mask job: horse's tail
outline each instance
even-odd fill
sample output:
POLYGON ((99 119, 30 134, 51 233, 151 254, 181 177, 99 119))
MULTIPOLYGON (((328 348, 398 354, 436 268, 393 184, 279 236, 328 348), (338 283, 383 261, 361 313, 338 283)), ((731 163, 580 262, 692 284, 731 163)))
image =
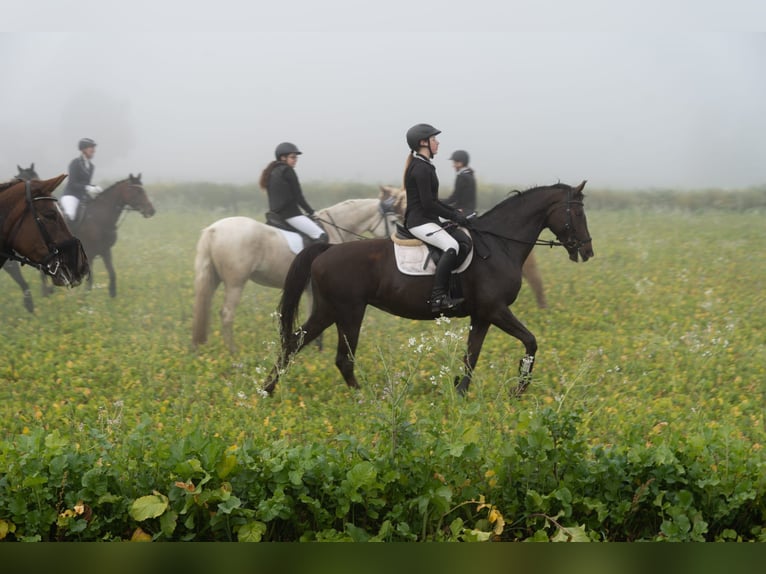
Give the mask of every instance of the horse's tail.
POLYGON ((294 259, 287 273, 279 306, 280 320, 280 335, 283 354, 288 352, 290 337, 295 333, 297 326, 298 310, 302 294, 308 285, 311 275, 311 265, 316 258, 330 248, 331 244, 323 243, 314 243, 302 250, 294 259))
POLYGON ((214 235, 214 228, 208 227, 203 230, 197 245, 195 261, 195 278, 194 282, 195 294, 193 317, 192 342, 195 347, 206 342, 209 327, 210 313, 213 294, 220 282, 220 278, 213 264, 211 253, 211 245, 214 235))

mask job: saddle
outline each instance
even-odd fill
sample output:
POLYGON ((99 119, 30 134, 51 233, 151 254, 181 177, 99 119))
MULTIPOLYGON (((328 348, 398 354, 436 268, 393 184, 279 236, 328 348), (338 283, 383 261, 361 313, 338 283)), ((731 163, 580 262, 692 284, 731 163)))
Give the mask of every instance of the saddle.
MULTIPOLYGON (((441 250, 420 240, 413 235, 403 226, 397 223, 395 230, 391 237, 393 243, 396 263, 398 270, 405 275, 434 275, 437 264, 442 254, 441 250)), ((458 254, 458 266, 451 272, 455 275, 463 272, 472 262, 474 250, 473 245, 465 252, 462 248, 458 254)), ((469 236, 468 230, 461 228, 469 236)))
MULTIPOLYGON (((267 225, 274 227, 284 232, 290 232, 296 234, 302 238, 303 242, 303 248, 317 241, 306 234, 288 224, 282 217, 271 211, 267 211, 265 216, 267 225)), ((319 222, 316 223, 324 230, 324 226, 319 222)))

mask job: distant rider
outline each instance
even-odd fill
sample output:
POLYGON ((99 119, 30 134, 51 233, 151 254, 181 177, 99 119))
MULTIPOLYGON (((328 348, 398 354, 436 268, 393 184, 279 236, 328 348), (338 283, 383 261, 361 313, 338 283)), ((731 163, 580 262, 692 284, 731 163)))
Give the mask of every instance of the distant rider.
POLYGON ((314 216, 314 211, 304 197, 295 169, 298 158, 302 153, 295 145, 289 142, 282 142, 275 149, 275 159, 263 170, 260 180, 260 187, 268 193, 269 210, 295 229, 310 237, 313 241, 324 242, 328 240, 327 233, 309 217, 314 216))
POLYGON ((467 215, 476 212, 476 193, 477 187, 473 170, 469 165, 469 155, 467 151, 463 150, 456 150, 450 157, 456 172, 456 177, 453 192, 444 202, 467 215))
POLYGON ((430 301, 432 313, 455 309, 464 299, 452 299, 448 293, 449 275, 457 265, 460 243, 470 244, 470 240, 463 232, 454 227, 445 230, 440 224, 440 220, 450 220, 464 226, 469 225, 465 215, 440 201, 438 197, 439 182, 432 159, 438 150, 439 142, 435 137, 442 132, 428 124, 417 124, 407 131, 406 140, 411 151, 405 166, 404 182, 407 198, 407 207, 405 215, 405 226, 415 237, 444 251, 437 264, 430 301))
POLYGON ((102 192, 102 188, 91 184, 95 168, 91 160, 95 154, 96 142, 89 138, 83 138, 77 143, 81 154, 70 162, 68 169, 69 175, 66 186, 60 199, 60 204, 67 218, 71 221, 75 221, 77 217, 79 204, 84 197, 94 198, 102 192))

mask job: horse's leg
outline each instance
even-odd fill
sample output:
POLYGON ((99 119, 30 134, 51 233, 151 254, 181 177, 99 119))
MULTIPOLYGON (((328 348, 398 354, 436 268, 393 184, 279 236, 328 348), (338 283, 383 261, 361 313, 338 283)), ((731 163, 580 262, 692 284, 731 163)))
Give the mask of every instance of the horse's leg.
POLYGON ((111 249, 107 249, 102 255, 102 259, 104 263, 106 269, 108 273, 109 281, 109 293, 110 297, 116 297, 116 276, 114 268, 112 262, 112 258, 111 249))
POLYGON ((292 358, 304 347, 315 339, 334 322, 334 318, 328 314, 318 313, 314 310, 308 320, 294 333, 290 334, 277 362, 266 381, 264 389, 269 395, 271 395, 281 375, 292 358))
POLYGON ((534 252, 530 252, 522 267, 522 274, 534 292, 537 304, 539 308, 547 308, 547 302, 544 290, 542 278, 535 257, 534 252))
POLYGON ((34 313, 34 304, 29 286, 25 280, 21 272, 21 266, 15 261, 8 261, 3 268, 10 275, 23 291, 23 302, 25 307, 30 313, 34 313))
POLYGON ((338 342, 335 365, 340 371, 347 385, 352 388, 359 388, 359 384, 354 373, 354 367, 355 355, 359 337, 361 325, 364 316, 365 306, 350 309, 346 317, 341 318, 336 322, 338 335, 338 342))
POLYGON ((235 311, 241 299, 244 285, 237 285, 225 284, 225 290, 224 301, 220 313, 222 325, 222 334, 225 344, 231 353, 236 353, 236 348, 233 337, 233 326, 235 311))
POLYGON ((526 353, 519 363, 519 383, 514 393, 517 397, 522 394, 531 381, 531 374, 534 364, 537 347, 536 338, 507 307, 503 307, 492 317, 491 322, 505 332, 521 341, 524 345, 526 353))
POLYGON ((468 337, 466 353, 463 358, 464 372, 462 379, 458 376, 455 377, 455 384, 456 390, 460 395, 464 395, 467 391, 472 377, 473 372, 477 363, 482 346, 490 325, 489 321, 472 318, 468 337))
POLYGON ((42 297, 47 297, 53 293, 53 287, 48 284, 48 276, 42 271, 40 271, 41 287, 41 293, 42 297))
MULTIPOLYGON (((312 290, 310 284, 305 291, 307 306, 309 312, 313 307, 313 295, 312 290)), ((321 332, 315 339, 317 348, 319 351, 323 351, 323 336, 321 332)))

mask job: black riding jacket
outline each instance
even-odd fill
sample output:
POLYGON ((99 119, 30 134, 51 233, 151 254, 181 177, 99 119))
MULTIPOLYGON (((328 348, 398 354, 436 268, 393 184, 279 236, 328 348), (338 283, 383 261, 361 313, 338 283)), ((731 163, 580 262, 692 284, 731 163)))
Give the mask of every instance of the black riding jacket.
POLYGON ((406 170, 404 180, 407 198, 407 207, 405 215, 405 226, 409 228, 414 227, 430 222, 439 223, 439 217, 447 219, 454 219, 457 214, 454 209, 439 201, 438 196, 439 182, 434 165, 426 158, 416 153, 411 160, 406 170))
POLYGON ((284 219, 302 215, 301 208, 310 216, 314 211, 305 199, 295 170, 284 162, 279 162, 270 173, 267 189, 270 210, 284 219))
POLYGON ((72 195, 82 200, 86 193, 85 187, 91 184, 92 179, 95 168, 92 162, 86 162, 85 158, 81 155, 70 162, 68 169, 68 175, 67 184, 61 195, 72 195))
POLYGON ((473 170, 469 167, 465 167, 457 173, 453 192, 445 201, 446 204, 460 210, 465 214, 469 214, 476 211, 476 190, 477 188, 473 170))

